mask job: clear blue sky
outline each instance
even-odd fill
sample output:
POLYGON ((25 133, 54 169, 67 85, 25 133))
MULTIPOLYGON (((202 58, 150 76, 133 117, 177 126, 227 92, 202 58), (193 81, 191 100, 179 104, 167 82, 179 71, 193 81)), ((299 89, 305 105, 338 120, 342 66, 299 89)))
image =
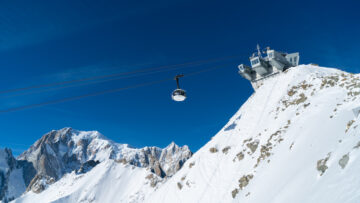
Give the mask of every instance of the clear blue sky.
MULTIPOLYGON (((156 85, 93 97, 14 112, 0 114, 1 137, 0 147, 11 147, 16 155, 26 149, 46 132, 68 126, 81 130, 97 130, 116 142, 127 143, 135 147, 154 146, 164 147, 172 141, 180 145, 188 144, 193 151, 197 150, 225 125, 230 118, 252 93, 251 85, 238 75, 236 66, 240 63, 248 63, 248 57, 254 51, 256 44, 290 52, 299 50, 301 57, 300 63, 316 63, 322 66, 335 67, 352 72, 360 72, 359 52, 360 44, 360 18, 358 1, 343 1, 336 3, 329 1, 233 1, 112 1, 24 1, 0 2, 0 90, 25 87, 27 86, 160 66, 235 55, 241 56, 235 60, 228 60, 224 68, 182 79, 181 86, 188 91, 189 99, 182 103, 175 103, 170 98, 170 93, 175 87, 175 82, 171 81, 156 85)), ((180 72, 184 73, 199 70, 216 64, 209 65, 103 83, 43 92, 37 90, 4 94, 0 94, 0 109, 4 109, 115 88, 170 77, 180 72)))

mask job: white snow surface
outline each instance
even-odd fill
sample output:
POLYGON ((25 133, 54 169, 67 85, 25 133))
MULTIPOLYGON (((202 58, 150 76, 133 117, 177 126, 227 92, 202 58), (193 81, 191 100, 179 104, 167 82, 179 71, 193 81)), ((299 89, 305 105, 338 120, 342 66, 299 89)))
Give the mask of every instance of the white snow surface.
POLYGON ((264 81, 263 85, 257 90, 231 119, 228 124, 190 159, 186 163, 186 165, 156 191, 146 198, 146 202, 207 202, 287 203, 340 202, 355 203, 360 202, 360 165, 358 144, 360 140, 359 128, 360 120, 354 116, 352 109, 357 108, 360 104, 360 84, 359 75, 348 74, 338 70, 307 65, 303 65, 290 69, 282 74, 264 81), (327 170, 322 174, 317 169, 318 160, 329 158, 326 162, 327 170), (349 161, 343 169, 339 164, 344 155, 349 155, 349 161), (243 159, 236 158, 240 151, 244 155, 243 159), (257 143, 258 147, 252 152, 250 148, 257 143))
POLYGON ((75 202, 141 202, 147 193, 153 191, 146 176, 151 173, 146 169, 129 165, 124 165, 111 160, 106 160, 98 165, 86 174, 75 174, 75 172, 66 175, 61 179, 55 183, 49 186, 46 190, 39 194, 30 192, 12 202, 32 203, 35 202, 39 203, 44 202, 62 203, 75 202))
POLYGON ((147 177, 151 173, 146 169, 118 163, 111 160, 105 160, 90 171, 81 175, 67 174, 40 194, 29 192, 14 201, 15 203, 32 202, 148 202, 153 203, 200 202, 209 203, 214 202, 285 203, 339 202, 356 203, 360 202, 360 135, 359 130, 360 120, 355 110, 360 107, 360 76, 343 72, 339 70, 308 65, 300 65, 265 81, 229 121, 210 141, 191 157, 177 173, 152 188, 147 177))

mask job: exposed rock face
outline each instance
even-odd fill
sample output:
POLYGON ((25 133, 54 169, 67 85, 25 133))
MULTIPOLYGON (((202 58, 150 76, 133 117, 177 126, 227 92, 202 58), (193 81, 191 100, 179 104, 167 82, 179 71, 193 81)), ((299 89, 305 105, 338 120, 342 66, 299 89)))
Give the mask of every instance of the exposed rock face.
POLYGON ((26 191, 30 191, 30 190, 34 192, 35 193, 39 193, 46 189, 48 185, 49 185, 55 182, 55 179, 49 176, 37 174, 32 180, 26 190, 26 191))
POLYGON ((81 152, 77 154, 81 158, 77 159, 76 155, 69 153, 73 146, 71 138, 71 128, 65 128, 58 131, 52 131, 46 134, 33 145, 26 151, 19 156, 18 160, 25 160, 31 162, 36 170, 38 174, 47 176, 52 177, 56 179, 60 178, 64 173, 72 171, 81 166, 82 156, 81 152))
POLYGON ((19 196, 26 191, 32 191, 35 193, 39 193, 46 189, 48 185, 52 184, 58 180, 65 174, 74 171, 77 173, 86 173, 102 161, 112 159, 119 163, 125 164, 129 164, 134 166, 148 168, 160 178, 154 178, 154 187, 161 178, 174 175, 183 165, 185 161, 191 157, 192 153, 187 146, 180 147, 173 143, 163 149, 156 147, 146 147, 139 149, 133 148, 126 144, 120 144, 112 142, 96 131, 79 131, 68 128, 64 128, 60 130, 54 130, 46 134, 32 145, 28 150, 23 153, 16 160, 9 149, 0 150, 0 200, 6 202, 19 196), (11 175, 16 178, 16 182, 21 182, 21 188, 15 188, 20 186, 9 185, 11 175))
POLYGON ((317 169, 320 173, 320 176, 322 176, 328 168, 327 164, 326 166, 328 160, 329 160, 331 153, 328 153, 327 157, 323 159, 317 161, 317 169))
POLYGON ((80 168, 77 171, 77 173, 85 173, 89 171, 94 167, 100 163, 99 161, 90 160, 82 164, 80 168))
POLYGON ((177 146, 173 141, 172 143, 162 150, 160 156, 158 160, 160 166, 164 171, 166 175, 167 176, 171 176, 175 174, 182 167, 186 160, 188 160, 192 155, 192 153, 186 145, 182 147, 177 146))
POLYGON ((25 152, 19 156, 19 160, 25 160, 32 162, 38 174, 49 176, 57 180, 64 174, 79 169, 82 165, 90 160, 102 161, 106 159, 113 159, 119 162, 140 167, 148 167, 160 177, 171 176, 182 167, 183 163, 193 155, 187 146, 180 147, 173 143, 163 149, 156 147, 147 147, 140 149, 136 149, 131 147, 126 144, 119 144, 112 142, 96 131, 83 132, 74 130, 70 128, 64 128, 57 131, 52 131, 46 134, 25 152))
POLYGON ((253 175, 251 174, 247 175, 245 175, 240 178, 239 181, 239 186, 241 190, 247 186, 252 178, 253 178, 253 175))
POLYGON ((2 199, 5 197, 7 188, 8 186, 8 181, 10 173, 13 169, 15 166, 16 162, 11 152, 11 150, 7 149, 5 149, 0 151, 0 199, 2 199))
POLYGON ((251 151, 251 153, 254 153, 256 150, 259 144, 259 140, 255 140, 255 141, 248 143, 247 142, 247 146, 251 151))
POLYGON ((212 147, 208 150, 212 153, 214 153, 218 152, 218 149, 214 147, 212 147))
POLYGON ((347 154, 343 155, 343 157, 338 161, 340 162, 338 162, 342 169, 344 169, 346 166, 349 160, 349 154, 347 154))
POLYGON ((0 200, 6 202, 11 200, 15 198, 22 193, 25 189, 25 182, 30 180, 27 175, 33 176, 34 172, 33 168, 30 164, 25 161, 18 161, 14 158, 10 149, 0 150, 0 200))
POLYGON ((16 160, 19 168, 21 168, 23 172, 22 176, 24 183, 25 186, 28 186, 37 173, 37 172, 34 167, 32 163, 25 160, 16 160))

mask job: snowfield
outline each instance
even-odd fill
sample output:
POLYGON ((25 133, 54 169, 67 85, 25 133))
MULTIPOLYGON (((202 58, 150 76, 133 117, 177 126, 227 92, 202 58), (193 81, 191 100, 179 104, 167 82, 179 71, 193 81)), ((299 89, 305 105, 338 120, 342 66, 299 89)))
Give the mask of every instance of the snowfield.
POLYGON ((360 121, 352 111, 360 106, 360 84, 359 75, 353 75, 334 69, 322 68, 315 66, 303 65, 290 69, 284 73, 264 81, 263 85, 259 88, 230 120, 228 124, 190 159, 179 172, 146 199, 146 202, 242 202, 265 203, 272 202, 276 203, 333 202, 360 202, 360 162, 358 157, 360 152, 360 135, 358 126, 360 121))
POLYGON ((13 202, 20 203, 31 202, 129 202, 170 203, 180 202, 184 203, 201 202, 207 203, 230 202, 265 203, 311 203, 315 202, 346 203, 360 203, 360 121, 358 117, 360 108, 360 76, 333 69, 301 64, 265 81, 220 131, 204 146, 189 159, 185 163, 182 168, 171 177, 159 178, 148 169, 106 159, 85 174, 68 173, 41 193, 27 192, 13 202))
POLYGON ((26 202, 31 203, 38 202, 52 202, 57 203, 80 202, 139 202, 143 201, 146 194, 152 191, 149 181, 146 177, 151 173, 143 168, 120 164, 112 160, 108 160, 99 164, 92 170, 84 174, 76 174, 75 172, 65 175, 62 179, 51 185, 46 190, 39 194, 30 192, 13 202, 26 202))

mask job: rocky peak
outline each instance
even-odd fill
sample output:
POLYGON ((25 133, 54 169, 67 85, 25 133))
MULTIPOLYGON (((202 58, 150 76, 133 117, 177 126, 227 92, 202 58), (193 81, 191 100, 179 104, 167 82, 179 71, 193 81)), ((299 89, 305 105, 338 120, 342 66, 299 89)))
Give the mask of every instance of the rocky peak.
POLYGON ((12 154, 11 150, 5 148, 0 150, 0 200, 2 200, 5 195, 8 184, 9 175, 12 169, 14 168, 16 161, 12 155, 12 154))
POLYGON ((14 158, 11 150, 7 148, 0 150, 0 171, 6 173, 10 170, 11 170, 15 167, 16 163, 16 162, 15 158, 14 158))
POLYGON ((0 201, 7 202, 13 199, 22 193, 25 189, 25 183, 25 178, 23 169, 28 167, 29 171, 28 175, 32 173, 31 168, 24 162, 20 162, 15 159, 10 149, 4 148, 6 149, 0 149, 0 201))
POLYGON ((180 147, 173 142, 172 143, 167 146, 167 147, 163 149, 161 155, 159 159, 162 168, 168 176, 172 176, 173 175, 181 168, 185 161, 191 157, 192 153, 189 149, 187 145, 180 147))
MULTIPOLYGON (((192 154, 187 146, 180 147, 173 142, 164 149, 156 147, 146 147, 138 149, 133 148, 126 144, 118 144, 108 139, 97 131, 78 131, 71 128, 64 128, 59 130, 53 130, 45 134, 26 151, 19 156, 18 160, 30 162, 34 167, 36 171, 33 178, 37 178, 37 180, 41 180, 45 177, 57 180, 66 173, 80 170, 83 165, 92 161, 101 162, 110 159, 126 164, 130 164, 135 166, 148 168, 160 177, 171 176, 175 173, 192 154)), ((36 191, 44 187, 38 187, 38 181, 31 181, 28 188, 36 188, 36 191), (37 184, 34 187, 31 183, 37 184)))
POLYGON ((49 185, 55 182, 54 178, 50 177, 45 175, 37 174, 32 180, 28 187, 27 187, 26 191, 33 191, 35 193, 39 193, 46 189, 48 185, 49 185))

